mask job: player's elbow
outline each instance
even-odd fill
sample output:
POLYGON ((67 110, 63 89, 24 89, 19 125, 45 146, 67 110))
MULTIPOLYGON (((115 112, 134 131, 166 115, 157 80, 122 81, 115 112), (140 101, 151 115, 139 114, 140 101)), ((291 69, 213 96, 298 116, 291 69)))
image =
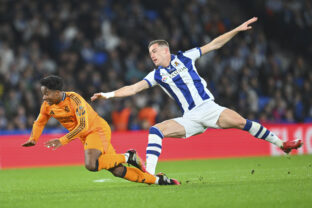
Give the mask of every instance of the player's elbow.
POLYGON ((131 96, 137 94, 137 90, 133 88, 132 88, 129 93, 130 95, 131 96))
POLYGON ((220 43, 215 43, 214 45, 213 43, 212 50, 216 50, 221 48, 224 44, 220 43))
POLYGON ((212 50, 216 50, 221 48, 224 44, 223 42, 217 39, 216 39, 211 42, 211 46, 212 50))
POLYGON ((134 85, 130 85, 132 86, 128 86, 128 90, 126 91, 128 91, 128 95, 130 96, 134 95, 138 93, 138 90, 136 86, 134 85))
POLYGON ((223 45, 219 44, 221 45, 218 45, 213 49, 216 50, 220 49, 223 45))

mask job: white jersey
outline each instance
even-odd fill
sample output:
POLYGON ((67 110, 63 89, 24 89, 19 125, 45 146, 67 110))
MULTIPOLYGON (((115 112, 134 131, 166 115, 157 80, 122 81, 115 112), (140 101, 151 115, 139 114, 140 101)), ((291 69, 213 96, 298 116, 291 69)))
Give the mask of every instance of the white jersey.
POLYGON ((194 48, 185 52, 178 52, 178 55, 171 54, 171 60, 170 64, 167 68, 160 66, 156 69, 151 72, 144 78, 148 83, 150 87, 158 85, 172 98, 176 101, 179 106, 184 114, 192 109, 197 106, 208 100, 215 100, 212 94, 207 88, 207 84, 205 80, 201 77, 199 75, 195 66, 195 61, 201 56, 201 52, 200 48, 194 48))

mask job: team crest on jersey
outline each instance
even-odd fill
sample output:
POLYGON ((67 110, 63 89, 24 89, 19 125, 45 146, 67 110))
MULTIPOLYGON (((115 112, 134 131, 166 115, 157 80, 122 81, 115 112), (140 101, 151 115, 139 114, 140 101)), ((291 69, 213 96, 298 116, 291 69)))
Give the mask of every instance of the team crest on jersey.
POLYGON ((174 64, 176 67, 180 65, 179 64, 176 60, 174 63, 174 64))
POLYGON ((76 110, 76 114, 79 116, 81 116, 85 114, 85 110, 83 106, 79 106, 76 110))
POLYGON ((67 106, 65 106, 65 110, 66 112, 70 112, 69 107, 67 106))

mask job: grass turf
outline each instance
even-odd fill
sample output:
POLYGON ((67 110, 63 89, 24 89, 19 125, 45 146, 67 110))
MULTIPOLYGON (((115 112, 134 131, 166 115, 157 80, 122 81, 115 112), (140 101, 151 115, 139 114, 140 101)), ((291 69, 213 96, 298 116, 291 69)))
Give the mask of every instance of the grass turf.
POLYGON ((185 161, 165 162, 160 162, 157 169, 165 172, 168 176, 176 178, 182 182, 182 186, 159 186, 134 183, 113 177, 108 171, 89 172, 81 166, 39 168, 0 170, 0 208, 27 207, 35 208, 54 207, 65 207, 69 208, 92 207, 158 207, 239 207, 311 207, 312 201, 312 154, 303 156, 242 158, 185 161))

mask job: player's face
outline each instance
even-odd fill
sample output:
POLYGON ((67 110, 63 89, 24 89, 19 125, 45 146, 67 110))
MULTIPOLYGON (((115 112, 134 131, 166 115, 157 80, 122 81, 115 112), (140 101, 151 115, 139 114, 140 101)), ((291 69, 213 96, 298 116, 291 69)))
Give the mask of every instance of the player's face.
POLYGON ((167 46, 160 46, 158 45, 160 44, 156 43, 152 45, 151 45, 149 49, 149 53, 152 60, 156 67, 157 66, 162 66, 167 67, 166 64, 166 60, 168 59, 169 49, 167 46))
POLYGON ((44 86, 41 86, 41 91, 43 96, 43 100, 47 102, 50 105, 56 104, 60 102, 60 91, 56 90, 51 90, 44 86))

